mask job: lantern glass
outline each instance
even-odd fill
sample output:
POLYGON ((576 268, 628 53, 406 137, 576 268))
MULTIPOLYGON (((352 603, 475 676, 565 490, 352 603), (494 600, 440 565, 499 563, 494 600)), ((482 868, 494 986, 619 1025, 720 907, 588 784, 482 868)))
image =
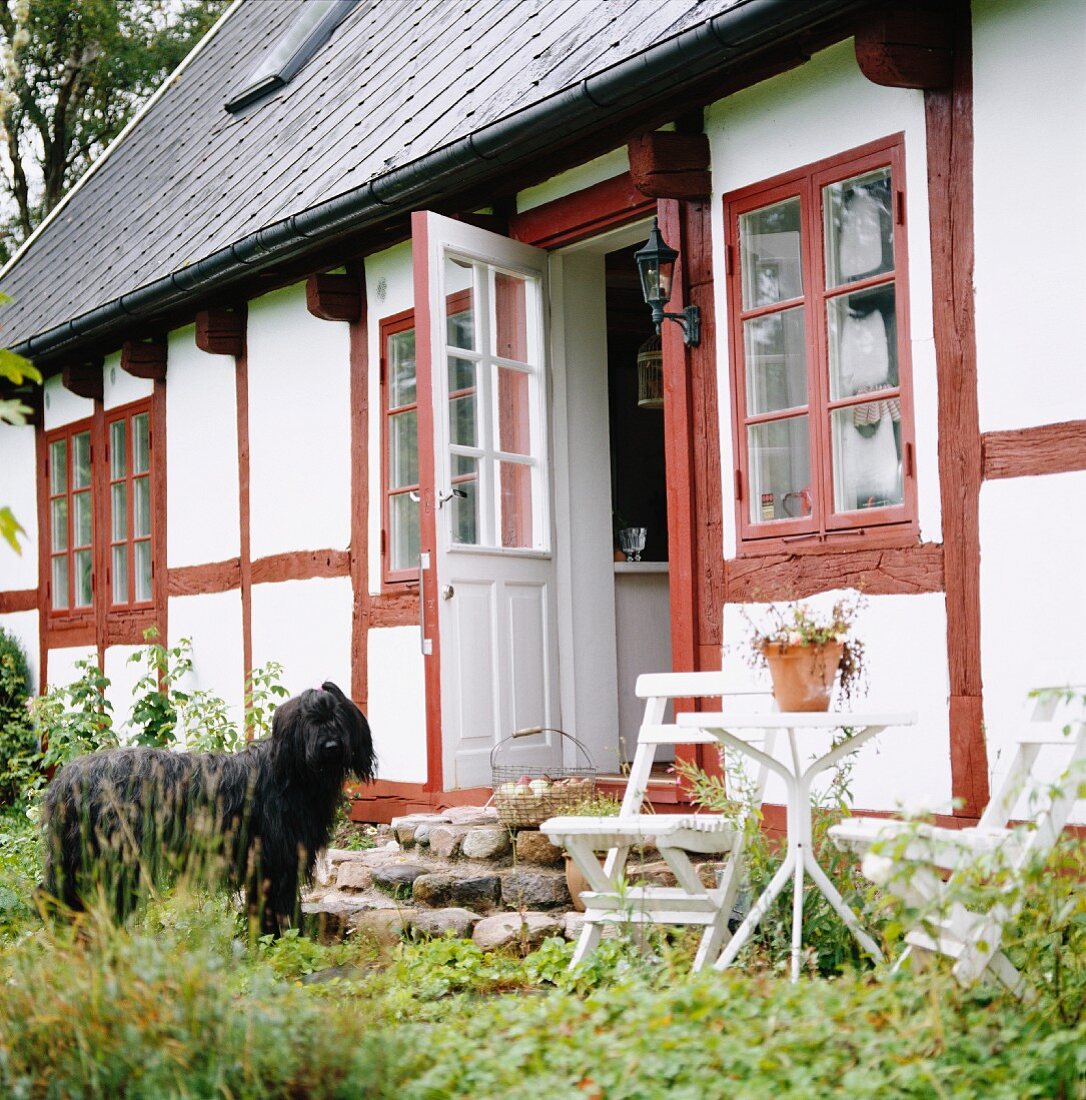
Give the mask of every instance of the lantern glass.
POLYGON ((671 296, 674 268, 678 253, 665 243, 655 221, 647 243, 634 255, 639 271, 644 299, 647 305, 661 307, 667 304, 671 296))

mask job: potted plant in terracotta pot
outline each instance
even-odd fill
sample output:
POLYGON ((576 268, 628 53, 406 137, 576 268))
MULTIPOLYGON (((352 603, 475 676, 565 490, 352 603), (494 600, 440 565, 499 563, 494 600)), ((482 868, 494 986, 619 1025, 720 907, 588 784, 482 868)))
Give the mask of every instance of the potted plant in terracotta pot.
POLYGON ((865 679, 863 643, 849 635, 862 602, 857 598, 836 601, 828 613, 817 613, 802 602, 773 607, 768 625, 754 626, 751 644, 754 664, 768 666, 778 707, 783 711, 828 711, 835 680, 839 680, 839 692, 846 701, 863 692, 865 679))

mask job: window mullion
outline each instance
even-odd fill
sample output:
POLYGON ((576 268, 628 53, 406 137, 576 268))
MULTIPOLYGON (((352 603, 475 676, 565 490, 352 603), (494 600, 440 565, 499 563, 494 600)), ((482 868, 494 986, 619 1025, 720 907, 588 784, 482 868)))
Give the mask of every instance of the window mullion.
POLYGON ((809 289, 806 299, 808 304, 808 406, 811 465, 810 470, 811 484, 812 528, 821 534, 825 533, 828 513, 824 420, 828 377, 824 363, 826 346, 824 310, 823 240, 819 191, 812 179, 808 178, 803 189, 803 200, 805 215, 805 260, 809 289))

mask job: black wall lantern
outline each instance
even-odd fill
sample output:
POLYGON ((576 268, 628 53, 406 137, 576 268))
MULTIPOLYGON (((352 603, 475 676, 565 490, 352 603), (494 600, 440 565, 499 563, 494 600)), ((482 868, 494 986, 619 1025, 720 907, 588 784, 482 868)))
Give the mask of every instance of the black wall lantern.
POLYGON ((664 241, 655 218, 653 228, 645 245, 635 253, 644 299, 652 311, 652 318, 658 334, 663 318, 674 320, 682 326, 686 346, 697 346, 700 342, 700 309, 694 305, 687 306, 682 313, 664 312, 671 297, 675 263, 679 254, 664 241))

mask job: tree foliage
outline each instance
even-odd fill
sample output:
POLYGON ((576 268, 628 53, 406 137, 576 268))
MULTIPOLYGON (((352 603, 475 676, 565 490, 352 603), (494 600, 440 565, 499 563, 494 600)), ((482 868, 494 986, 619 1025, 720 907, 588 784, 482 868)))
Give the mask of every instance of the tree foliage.
POLYGON ((0 91, 0 147, 6 154, 0 185, 7 207, 0 225, 0 254, 9 255, 29 234, 130 119, 139 106, 198 41, 226 6, 226 0, 0 0, 0 53, 4 62, 0 91))

